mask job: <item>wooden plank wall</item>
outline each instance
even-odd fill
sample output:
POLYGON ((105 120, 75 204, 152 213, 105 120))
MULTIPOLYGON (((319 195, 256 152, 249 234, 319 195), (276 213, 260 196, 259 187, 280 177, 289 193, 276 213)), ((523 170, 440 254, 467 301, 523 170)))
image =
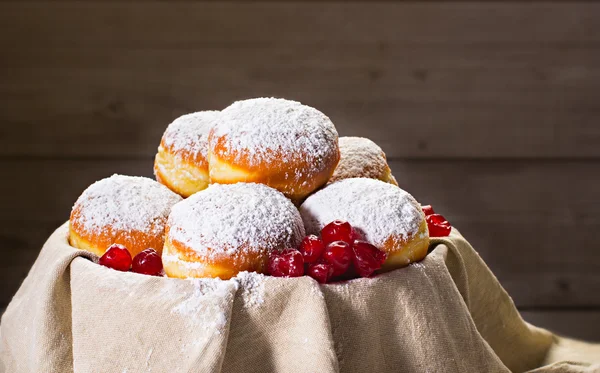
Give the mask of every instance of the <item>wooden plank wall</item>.
POLYGON ((600 341, 600 248, 596 235, 600 222, 600 4, 585 1, 521 2, 310 2, 96 1, 0 1, 0 251, 3 256, 0 274, 0 307, 10 300, 50 231, 67 219, 72 203, 89 183, 114 173, 151 176, 154 153, 164 128, 176 116, 191 111, 222 108, 237 99, 258 96, 277 96, 295 99, 319 108, 331 117, 341 134, 371 137, 385 149, 398 182, 422 202, 434 204, 467 236, 512 296, 527 319, 566 335, 600 341))

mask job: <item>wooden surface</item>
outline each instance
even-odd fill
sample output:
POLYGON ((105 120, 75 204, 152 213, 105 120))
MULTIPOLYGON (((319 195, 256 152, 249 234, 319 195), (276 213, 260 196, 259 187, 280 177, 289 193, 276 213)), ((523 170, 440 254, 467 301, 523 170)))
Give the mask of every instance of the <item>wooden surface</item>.
POLYGON ((368 136, 382 146, 402 187, 447 216, 473 244, 524 313, 526 319, 564 334, 600 342, 600 246, 596 238, 600 223, 600 6, 593 2, 366 2, 282 2, 116 1, 0 1, 0 173, 0 252, 4 257, 0 279, 0 306, 8 303, 50 232, 68 218, 71 205, 84 188, 97 179, 116 173, 151 176, 152 158, 166 124, 180 114, 197 110, 222 108, 237 99, 258 96, 282 96, 315 106, 331 117, 342 135, 368 136))

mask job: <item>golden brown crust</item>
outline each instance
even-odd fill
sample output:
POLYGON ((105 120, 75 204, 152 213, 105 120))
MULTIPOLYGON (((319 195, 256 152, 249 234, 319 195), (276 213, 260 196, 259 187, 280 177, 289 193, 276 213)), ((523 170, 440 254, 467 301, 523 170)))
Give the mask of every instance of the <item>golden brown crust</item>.
POLYGON ((256 252, 245 252, 244 255, 230 256, 219 256, 218 259, 212 258, 202 257, 195 251, 181 243, 167 238, 165 244, 162 258, 165 272, 169 277, 182 278, 203 278, 207 277, 214 278, 229 279, 238 273, 244 271, 251 271, 261 273, 265 273, 268 260, 268 253, 266 249, 260 253, 256 252))
POLYGON ((234 185, 215 184, 180 203, 172 209, 166 229, 166 240, 163 252, 163 262, 167 275, 173 277, 219 277, 225 280, 243 271, 265 272, 270 252, 283 250, 290 247, 297 247, 305 236, 305 232, 299 212, 293 204, 280 192, 261 184, 238 183, 234 185))
POLYGON ((398 185, 387 162, 386 156, 382 149, 372 141, 366 138, 358 137, 339 137, 340 160, 329 182, 330 183, 345 179, 354 178, 368 178, 380 180, 394 185, 398 185))
POLYGON ((110 227, 106 227, 101 234, 92 234, 84 230, 79 218, 80 210, 76 208, 71 215, 69 229, 69 242, 71 246, 84 250, 89 251, 99 256, 103 255, 108 247, 113 244, 120 244, 125 246, 133 257, 147 248, 154 248, 160 255, 164 244, 164 234, 156 236, 143 232, 135 231, 121 232, 112 230, 110 227))
POLYGON ((426 221, 423 219, 416 234, 406 239, 395 239, 394 237, 390 237, 382 249, 389 255, 381 270, 383 272, 407 266, 408 264, 422 260, 427 255, 429 244, 429 235, 426 221))
POLYGON ((186 198, 199 191, 206 189, 209 185, 208 162, 200 155, 193 156, 188 152, 184 151, 184 156, 177 154, 165 147, 161 145, 155 158, 154 167, 154 171, 157 181, 166 186, 173 191, 186 198))
POLYGON ((287 162, 281 161, 283 155, 271 151, 268 158, 275 160, 269 162, 251 163, 246 154, 233 152, 227 149, 223 144, 227 141, 222 137, 210 142, 214 145, 209 150, 209 169, 211 182, 225 184, 231 184, 239 182, 249 182, 262 183, 280 191, 289 198, 296 202, 300 201, 313 191, 324 185, 331 177, 339 160, 339 149, 323 160, 317 169, 314 164, 307 162, 307 154, 287 155, 287 162), (218 154, 228 154, 228 158, 224 158, 218 154))
POLYGON ((168 216, 173 205, 181 201, 181 197, 155 181, 148 178, 119 175, 115 175, 98 181, 89 186, 76 201, 71 212, 69 228, 69 241, 72 246, 101 255, 111 244, 122 244, 134 255, 150 247, 160 253, 164 244, 164 234, 168 216))
POLYGON ((176 148, 174 142, 169 146, 165 140, 164 135, 160 142, 159 153, 161 148, 166 152, 172 155, 172 156, 176 156, 184 162, 194 166, 200 169, 208 170, 208 161, 201 152, 193 152, 188 148, 185 147, 181 148, 176 148))

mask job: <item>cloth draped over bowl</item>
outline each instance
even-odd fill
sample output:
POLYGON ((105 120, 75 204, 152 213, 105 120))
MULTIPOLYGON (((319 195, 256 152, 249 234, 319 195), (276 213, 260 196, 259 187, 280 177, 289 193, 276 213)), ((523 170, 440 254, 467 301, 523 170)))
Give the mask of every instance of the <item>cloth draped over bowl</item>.
POLYGON ((369 279, 357 279, 342 283, 320 285, 308 277, 289 279, 246 274, 238 280, 182 280, 119 272, 97 265, 95 255, 68 246, 68 227, 67 223, 56 230, 46 242, 30 272, 3 315, 0 327, 0 372, 246 372, 526 372, 600 372, 600 346, 563 338, 529 324, 522 319, 512 300, 474 249, 455 229, 448 238, 431 240, 431 253, 421 262, 369 279))

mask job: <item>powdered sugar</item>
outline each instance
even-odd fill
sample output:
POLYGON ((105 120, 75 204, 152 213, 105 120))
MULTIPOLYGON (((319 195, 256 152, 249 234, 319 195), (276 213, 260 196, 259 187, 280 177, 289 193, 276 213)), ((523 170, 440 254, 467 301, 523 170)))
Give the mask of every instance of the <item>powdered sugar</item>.
POLYGON ((237 284, 232 282, 224 281, 217 279, 187 279, 194 287, 194 291, 173 309, 171 312, 186 317, 190 322, 203 328, 219 334, 223 331, 228 322, 228 315, 225 313, 226 305, 232 302, 237 288, 237 284))
POLYGON ((244 306, 248 308, 257 307, 264 303, 264 284, 266 276, 258 273, 245 271, 237 274, 236 277, 231 279, 230 281, 237 281, 239 285, 239 290, 242 301, 243 299, 244 306))
POLYGON ((175 155, 179 155, 183 152, 191 154, 200 155, 205 161, 208 156, 208 135, 210 130, 219 116, 220 112, 216 111, 203 111, 188 114, 181 116, 173 121, 168 127, 163 136, 162 143, 167 148, 175 155))
POLYGON ((210 138, 210 145, 212 149, 219 139, 225 150, 217 154, 223 157, 235 156, 239 159, 244 158, 251 164, 259 164, 265 162, 288 162, 303 156, 307 163, 317 167, 328 163, 323 161, 328 159, 338 151, 337 141, 338 137, 337 131, 330 119, 318 110, 295 101, 272 98, 257 98, 235 102, 221 112, 221 117, 210 138))
POLYGON ((213 184, 206 189, 175 205, 169 218, 169 239, 181 243, 205 257, 212 258, 241 255, 245 252, 263 253, 269 250, 280 250, 287 247, 297 247, 305 234, 300 214, 294 205, 278 191, 261 184, 239 183, 228 185, 213 184))
POLYGON ((76 222, 84 231, 98 236, 107 229, 111 229, 116 232, 128 232, 137 231, 155 235, 162 234, 168 216, 172 206, 183 199, 161 184, 149 178, 119 175, 114 175, 96 182, 86 189, 73 206, 73 210, 76 215, 76 222))
POLYGON ((332 184, 312 195, 301 205, 300 211, 308 234, 318 234, 322 227, 332 221, 338 219, 347 221, 364 235, 365 239, 381 248, 390 236, 407 238, 416 234, 424 218, 419 205, 411 195, 398 187, 378 180, 363 178, 354 178, 340 181, 332 184))
POLYGON ((378 179, 385 175, 389 174, 389 167, 386 160, 385 154, 379 146, 369 139, 360 137, 339 137, 340 161, 333 175, 330 180, 330 183, 341 179, 362 177, 378 179))

